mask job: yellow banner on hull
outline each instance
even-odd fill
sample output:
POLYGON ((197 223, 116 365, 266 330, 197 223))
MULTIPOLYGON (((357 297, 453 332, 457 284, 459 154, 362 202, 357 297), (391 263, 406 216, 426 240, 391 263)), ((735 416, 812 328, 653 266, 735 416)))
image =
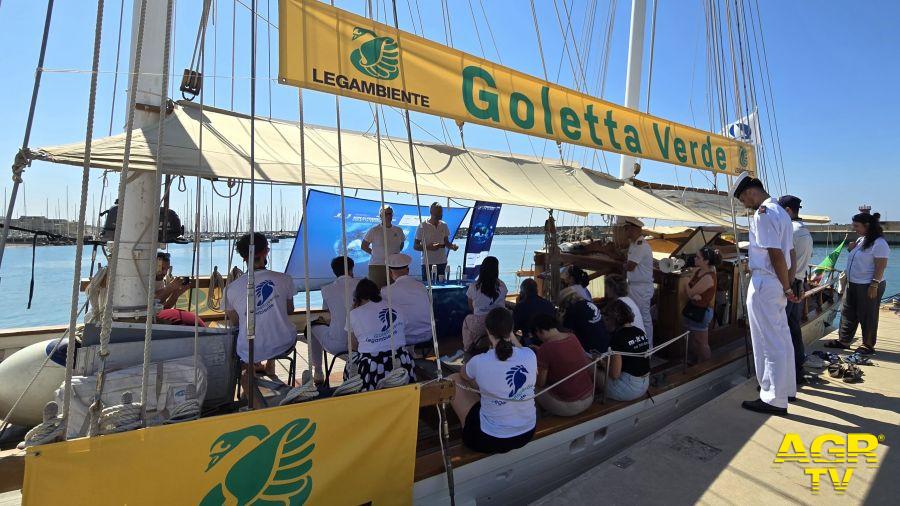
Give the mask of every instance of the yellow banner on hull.
POLYGON ((511 69, 314 0, 280 0, 279 42, 280 46, 279 81, 283 83, 478 124, 627 155, 733 175, 745 170, 755 172, 755 153, 751 145, 616 105, 511 69))
POLYGON ((24 505, 185 504, 213 505, 234 504, 410 504, 412 500, 419 401, 418 385, 408 386, 288 406, 202 419, 183 423, 28 448, 22 501, 24 505))

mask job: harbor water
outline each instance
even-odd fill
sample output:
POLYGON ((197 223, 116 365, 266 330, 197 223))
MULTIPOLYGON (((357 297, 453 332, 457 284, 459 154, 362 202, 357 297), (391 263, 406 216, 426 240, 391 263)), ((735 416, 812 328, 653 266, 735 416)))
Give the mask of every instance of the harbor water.
MULTIPOLYGON (((32 249, 30 245, 9 245, 5 253, 0 278, 0 307, 5 308, 0 314, 0 329, 67 324, 70 310, 70 299, 75 246, 38 246, 34 254, 34 283, 31 309, 27 308, 32 275, 32 249)), ((494 237, 491 253, 500 260, 501 277, 512 292, 517 291, 517 270, 531 268, 534 249, 542 247, 543 235, 505 235, 494 237)), ((200 243, 200 273, 207 276, 216 265, 221 273, 226 273, 229 263, 229 243, 225 241, 200 243)), ((178 276, 191 275, 193 244, 170 244, 167 249, 171 254, 174 274, 178 276)), ((894 246, 885 277, 887 281, 886 295, 900 292, 900 247, 894 246)), ((275 270, 284 270, 293 245, 293 239, 285 239, 271 245, 270 267, 275 270)), ((463 258, 464 240, 456 240, 460 251, 450 253, 449 263, 454 274, 460 266, 463 258)), ((833 250, 833 246, 815 246, 812 263, 817 263, 833 250)), ((81 277, 85 278, 89 275, 91 249, 85 248, 81 277)), ((320 292, 311 292, 311 307, 319 307, 321 302, 320 292)), ((305 293, 295 295, 295 307, 305 307, 305 293)), ((838 269, 844 268, 847 256, 845 251, 838 261, 838 269)), ((230 262, 243 268, 242 262, 237 255, 232 255, 230 262)), ((97 250, 98 263, 107 264, 102 251, 97 250)), ((85 301, 82 293, 80 303, 85 301)), ((327 263, 331 259, 320 259, 327 263)))

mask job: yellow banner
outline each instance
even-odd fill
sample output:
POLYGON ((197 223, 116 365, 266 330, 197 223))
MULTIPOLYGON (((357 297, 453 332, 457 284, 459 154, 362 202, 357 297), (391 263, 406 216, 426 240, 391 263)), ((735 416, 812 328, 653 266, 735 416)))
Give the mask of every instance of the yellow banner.
POLYGON ((578 145, 720 173, 737 174, 744 170, 755 171, 755 154, 751 145, 625 108, 508 68, 314 0, 280 0, 280 41, 279 82, 384 104, 578 145))
POLYGON ((204 506, 230 504, 333 504, 337 505, 382 504, 411 504, 419 403, 418 385, 402 387, 194 421, 28 448, 22 499, 25 505, 66 504, 104 505, 198 504, 204 506))

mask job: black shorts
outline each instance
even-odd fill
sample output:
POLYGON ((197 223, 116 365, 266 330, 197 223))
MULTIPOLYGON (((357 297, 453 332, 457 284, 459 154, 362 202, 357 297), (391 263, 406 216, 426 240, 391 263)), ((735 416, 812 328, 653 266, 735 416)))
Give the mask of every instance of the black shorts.
POLYGON ((508 438, 500 438, 484 433, 481 428, 480 411, 481 405, 479 401, 470 410, 467 415, 463 429, 462 439, 465 446, 473 450, 484 453, 505 453, 524 446, 533 438, 534 432, 534 428, 522 434, 508 438))

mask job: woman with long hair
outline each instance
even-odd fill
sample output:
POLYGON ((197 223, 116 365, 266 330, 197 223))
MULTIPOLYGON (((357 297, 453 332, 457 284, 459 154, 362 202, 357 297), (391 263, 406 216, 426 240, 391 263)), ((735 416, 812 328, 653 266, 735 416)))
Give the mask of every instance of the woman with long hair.
POLYGON ((711 355, 708 339, 709 326, 712 320, 714 312, 715 297, 717 288, 717 272, 716 268, 721 262, 721 255, 718 250, 708 247, 703 247, 695 255, 695 271, 685 288, 688 300, 687 305, 682 314, 682 321, 685 329, 689 331, 689 350, 692 356, 692 363, 698 363, 708 360, 711 355))
POLYGON ((538 388, 554 386, 551 390, 543 392, 536 398, 539 405, 548 412, 558 416, 574 416, 588 409, 594 401, 594 386, 588 357, 578 339, 574 334, 560 330, 558 322, 554 316, 546 314, 536 314, 532 321, 533 335, 542 343, 537 350, 538 375, 536 384, 538 388), (552 386, 561 381, 560 385, 552 386))
POLYGON ((862 345, 855 350, 861 354, 873 354, 875 349, 880 303, 886 288, 884 276, 890 252, 890 248, 884 236, 879 213, 862 212, 852 217, 852 226, 859 238, 848 246, 849 253, 846 272, 848 282, 844 294, 839 333, 839 339, 827 342, 824 346, 832 348, 849 349, 859 326, 862 330, 862 345))
POLYGON ((529 348, 522 346, 513 333, 513 317, 506 308, 494 308, 486 315, 485 322, 491 349, 471 358, 459 372, 449 377, 457 387, 451 405, 463 425, 463 443, 470 449, 485 453, 504 453, 523 446, 533 438, 536 422, 534 392, 538 366, 535 353, 529 348))
POLYGON ((475 282, 469 285, 466 293, 469 309, 472 313, 465 318, 462 328, 463 349, 470 354, 474 352, 473 348, 476 344, 486 333, 485 318, 490 311, 495 308, 504 308, 508 290, 505 284, 499 277, 499 262, 496 257, 488 256, 482 262, 478 277, 475 282))
MULTIPOLYGON (((606 392, 608 397, 615 400, 628 401, 636 399, 646 394, 649 387, 650 359, 642 357, 626 356, 615 354, 610 357, 607 371, 597 376, 606 381, 606 392)), ((620 300, 615 300, 608 303, 603 310, 603 321, 610 333, 610 348, 614 351, 630 353, 643 353, 648 351, 650 347, 647 339, 643 331, 632 325, 634 314, 627 304, 620 300)), ((601 366, 606 369, 606 361, 600 361, 601 366)))
POLYGON ((375 390, 379 382, 393 370, 392 348, 400 366, 407 371, 410 381, 415 382, 412 359, 405 349, 405 317, 395 309, 389 307, 380 294, 380 290, 374 281, 364 277, 357 285, 353 295, 353 308, 349 314, 349 325, 352 332, 352 349, 358 351, 357 362, 358 372, 363 382, 363 390, 375 390))
POLYGON ((556 310, 552 302, 542 297, 538 293, 538 287, 536 281, 531 278, 526 278, 521 282, 519 292, 513 312, 514 324, 514 329, 518 335, 522 338, 524 344, 531 344, 532 326, 531 324, 535 316, 542 314, 555 316, 556 310))

